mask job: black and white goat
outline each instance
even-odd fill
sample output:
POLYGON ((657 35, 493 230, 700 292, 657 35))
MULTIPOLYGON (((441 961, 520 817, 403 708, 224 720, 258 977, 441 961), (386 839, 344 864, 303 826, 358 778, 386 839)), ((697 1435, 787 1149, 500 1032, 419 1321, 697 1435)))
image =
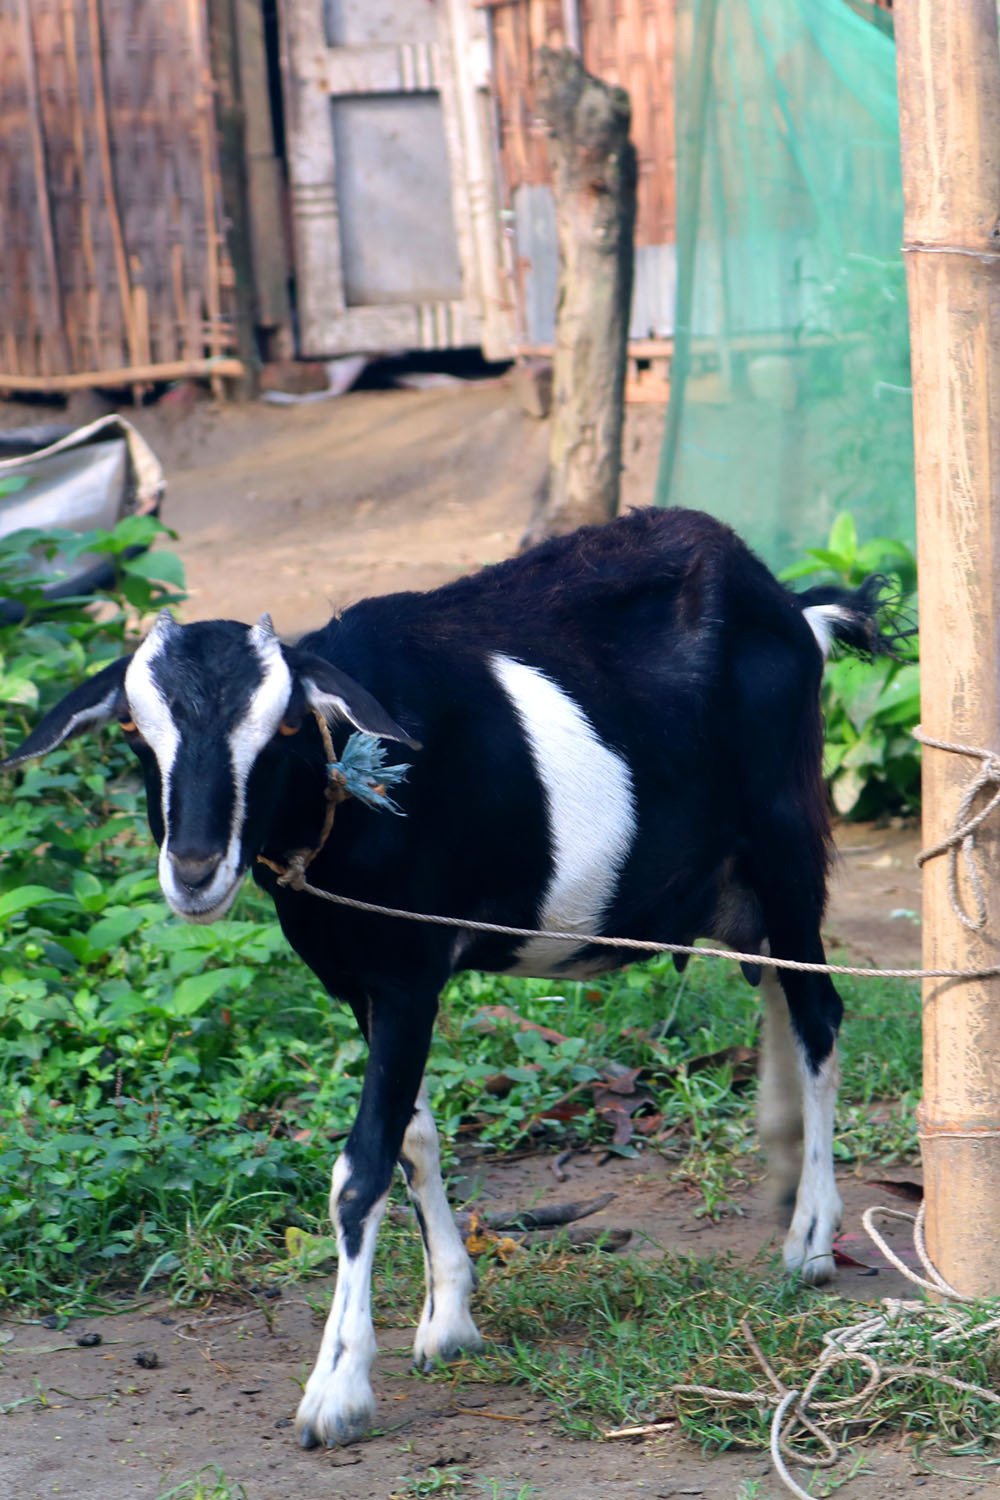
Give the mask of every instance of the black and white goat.
MULTIPOLYGON (((440 989, 464 968, 555 977, 591 974, 636 956, 587 945, 587 933, 688 943, 701 934, 748 951, 819 962, 830 834, 821 774, 820 675, 832 639, 869 651, 881 645, 870 590, 789 593, 726 527, 700 512, 647 510, 543 544, 528 554, 426 594, 404 593, 362 601, 292 647, 280 644, 266 615, 254 627, 222 620, 180 626, 165 612, 132 657, 108 665, 49 712, 6 765, 45 753, 79 730, 117 717, 143 768, 163 894, 178 915, 207 923, 229 909, 247 869, 272 896, 285 936, 333 996, 350 1003, 370 1050, 357 1118, 332 1177, 331 1210, 340 1249, 336 1291, 318 1358, 298 1410, 303 1445, 352 1440, 372 1424, 370 1278, 375 1240, 396 1161, 402 1166, 425 1244, 426 1299, 413 1350, 418 1365, 481 1344, 468 1307, 475 1278, 444 1197, 436 1134, 422 1080, 440 989), (313 885, 392 907, 580 934, 579 941, 517 940, 356 913, 282 886, 266 863, 318 845, 326 807, 327 757, 315 711, 332 725, 338 753, 351 726, 396 743, 390 758, 412 762, 398 818, 347 800, 308 874, 313 885)), ((779 1192, 795 1202, 784 1260, 810 1282, 830 1277, 840 1208, 831 1155, 841 1003, 828 975, 782 971, 780 985, 767 976, 759 1127, 779 1192)))

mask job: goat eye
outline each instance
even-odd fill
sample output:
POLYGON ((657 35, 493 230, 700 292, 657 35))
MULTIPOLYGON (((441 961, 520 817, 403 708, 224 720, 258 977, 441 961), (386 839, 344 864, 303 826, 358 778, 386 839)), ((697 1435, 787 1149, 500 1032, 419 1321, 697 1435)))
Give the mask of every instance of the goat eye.
POLYGON ((278 729, 278 733, 283 736, 291 736, 299 732, 302 726, 302 721, 294 722, 290 722, 287 720, 282 720, 279 724, 278 729))

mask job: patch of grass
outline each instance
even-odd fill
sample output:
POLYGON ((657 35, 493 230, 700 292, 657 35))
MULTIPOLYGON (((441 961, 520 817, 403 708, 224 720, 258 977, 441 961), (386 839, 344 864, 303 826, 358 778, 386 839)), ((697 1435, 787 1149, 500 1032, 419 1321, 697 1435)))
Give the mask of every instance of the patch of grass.
MULTIPOLYGON (((13 913, 0 940, 0 1266, 0 1293, 63 1311, 86 1303, 109 1278, 170 1278, 177 1293, 191 1297, 211 1286, 236 1287, 281 1253, 287 1224, 324 1234, 329 1173, 338 1135, 351 1127, 365 1052, 348 1011, 331 1004, 309 972, 287 951, 266 901, 253 890, 242 895, 238 917, 203 928, 176 924, 144 890, 152 881, 148 840, 131 825, 108 836, 114 852, 50 874, 55 899, 13 913)), ((476 974, 459 977, 447 990, 430 1064, 431 1099, 446 1143, 472 1137, 501 1151, 527 1141, 610 1141, 609 1126, 593 1112, 589 1084, 607 1064, 646 1070, 661 1149, 678 1175, 699 1188, 706 1214, 734 1209, 732 1192, 753 1147, 753 1085, 735 1091, 729 1064, 691 1071, 690 1060, 756 1040, 757 1008, 752 990, 718 961, 695 960, 682 980, 660 959, 587 984, 520 981, 476 974), (555 1043, 503 1019, 482 1030, 481 1008, 499 1003, 567 1038, 555 1043), (484 1080, 503 1071, 512 1084, 505 1098, 484 1092, 484 1080), (569 1094, 581 1112, 562 1120, 550 1114, 569 1094)), ((837 1150, 841 1160, 902 1159, 913 1150, 912 1102, 920 1065, 917 999, 905 985, 858 986, 845 994, 844 1087, 837 1150)))
POLYGON ((487 1500, 541 1500, 542 1492, 530 1483, 520 1484, 516 1481, 484 1477, 478 1481, 477 1493, 481 1493, 487 1500))
MULTIPOLYGON (((659 1146, 682 1174, 702 1188, 706 1213, 733 1204, 726 1190, 739 1160, 753 1149, 754 1086, 734 1088, 730 1064, 689 1071, 691 1061, 757 1042, 760 1015, 756 997, 733 966, 717 960, 694 960, 681 978, 666 957, 593 981, 556 983, 477 974, 459 976, 446 990, 431 1065, 434 1110, 446 1136, 454 1137, 464 1121, 477 1120, 477 1139, 508 1148, 523 1133, 544 1131, 549 1139, 589 1137, 602 1128, 592 1112, 563 1121, 545 1116, 563 1095, 605 1063, 647 1070, 656 1110, 663 1114, 659 1146), (526 1020, 554 1029, 573 1041, 558 1045, 500 1019, 485 1038, 476 1021, 483 1006, 506 1005, 526 1020), (503 1099, 482 1094, 483 1079, 502 1071, 514 1084, 503 1099)), ((912 1158, 916 1149, 914 1107, 921 1071, 919 988, 907 982, 844 979, 840 986, 845 1003, 845 1023, 841 1034, 842 1126, 836 1141, 840 1161, 898 1161, 912 1158)))
MULTIPOLYGON (((209 1286, 233 1286, 278 1255, 287 1223, 325 1233, 328 1177, 338 1135, 351 1127, 365 1055, 350 1014, 330 1003, 312 977, 287 951, 259 895, 242 897, 243 917, 200 929, 175 925, 151 899, 125 908, 121 873, 105 884, 91 867, 78 876, 78 900, 29 909, 11 919, 0 949, 0 1163, 5 1185, 0 1191, 0 1292, 39 1304, 72 1308, 122 1271, 137 1279, 170 1276, 177 1291, 189 1297, 209 1286), (99 948, 92 930, 125 910, 139 921, 127 940, 99 948), (89 942, 93 957, 71 958, 89 942)), ((709 1215, 733 1209, 732 1191, 753 1148, 753 1086, 736 1092, 728 1064, 691 1072, 688 1060, 756 1040, 757 1016, 753 993, 719 965, 703 959, 681 980, 661 961, 584 987, 468 975, 449 987, 430 1065, 431 1099, 446 1143, 473 1137, 501 1151, 526 1140, 611 1142, 609 1126, 593 1113, 588 1084, 605 1064, 646 1069, 662 1150, 678 1175, 697 1187, 709 1215), (500 1003, 567 1036, 557 1044, 503 1021, 483 1032, 476 1019, 483 1005, 500 1003), (504 1099, 484 1092, 484 1079, 503 1071, 513 1085, 504 1099), (545 1116, 573 1090, 581 1113, 564 1120, 545 1116), (658 1023, 676 1010, 669 1035, 657 1035, 658 1023)), ((903 1160, 914 1151, 913 1103, 919 1064, 919 1017, 906 987, 885 985, 863 995, 864 1011, 844 1025, 844 1090, 836 1152, 843 1161, 903 1160)))
POLYGON ((193 1475, 171 1488, 160 1493, 156 1500, 247 1500, 247 1493, 241 1483, 229 1480, 218 1465, 210 1464, 200 1469, 193 1475))
POLYGON ((437 1495, 459 1497, 463 1500, 474 1500, 477 1496, 485 1500, 534 1500, 542 1494, 532 1485, 495 1477, 471 1476, 455 1465, 439 1469, 432 1466, 419 1476, 402 1476, 390 1493, 389 1500, 416 1500, 437 1495))
POLYGON ((465 1478, 460 1468, 450 1465, 443 1468, 430 1467, 422 1475, 414 1477, 405 1476, 398 1480, 394 1489, 390 1492, 389 1500, 422 1500, 422 1497, 439 1496, 465 1496, 468 1492, 465 1478))
MULTIPOLYGON (((770 1416, 777 1399, 740 1329, 745 1321, 773 1369, 788 1388, 803 1389, 816 1367, 827 1331, 859 1321, 857 1304, 808 1288, 773 1265, 742 1266, 729 1257, 698 1258, 667 1253, 650 1260, 577 1254, 558 1243, 517 1254, 509 1265, 490 1264, 483 1277, 476 1307, 482 1328, 499 1341, 488 1352, 436 1377, 451 1380, 489 1379, 525 1384, 554 1405, 567 1432, 591 1438, 609 1427, 648 1423, 673 1415, 691 1440, 707 1451, 743 1446, 767 1448, 770 1416), (745 1393, 765 1391, 761 1404, 742 1405, 699 1394, 673 1392, 676 1385, 698 1385, 745 1393)), ((933 1317, 903 1318, 877 1355, 885 1370, 912 1367, 914 1373, 884 1384, 860 1419, 833 1414, 835 1436, 848 1439, 888 1426, 921 1440, 930 1438, 947 1451, 994 1451, 1000 1437, 1000 1410, 977 1395, 951 1387, 941 1377, 953 1377, 992 1391, 1000 1378, 1000 1350, 994 1336, 974 1337, 975 1326, 996 1317, 997 1307, 986 1305, 971 1315, 972 1338, 940 1337, 941 1323, 933 1317)), ((818 1401, 839 1399, 861 1392, 870 1378, 870 1368, 859 1362, 834 1367, 815 1393, 818 1401)), ((811 1439, 794 1440, 804 1454, 816 1451, 811 1439)))

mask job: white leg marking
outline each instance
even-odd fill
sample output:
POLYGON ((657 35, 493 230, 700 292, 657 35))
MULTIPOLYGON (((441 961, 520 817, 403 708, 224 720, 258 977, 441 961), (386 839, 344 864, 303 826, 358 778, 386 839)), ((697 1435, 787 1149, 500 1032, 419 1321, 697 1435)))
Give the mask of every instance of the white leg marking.
MULTIPOLYGON (((627 763, 604 743, 578 705, 561 687, 536 669, 497 653, 491 658, 490 667, 512 705, 523 730, 535 770, 544 792, 552 850, 553 874, 538 917, 542 928, 584 933, 596 931, 611 902, 636 832, 636 814, 631 772, 627 763)), ((532 938, 519 951, 517 963, 509 972, 535 975, 551 973, 553 966, 571 957, 579 945, 532 938)))
POLYGON ((484 1344, 469 1311, 470 1297, 475 1285, 475 1274, 452 1215, 441 1178, 438 1133, 427 1101, 426 1086, 422 1083, 412 1118, 404 1137, 402 1152, 408 1188, 420 1226, 424 1249, 426 1298, 414 1345, 414 1364, 424 1368, 437 1359, 452 1359, 459 1350, 476 1351, 484 1344))
POLYGON ((774 970, 765 968, 761 979, 762 1029, 757 1117, 758 1135, 767 1157, 769 1182, 775 1203, 791 1211, 802 1170, 802 1089, 798 1047, 792 1032, 787 1001, 774 970))
POLYGON ((840 1074, 835 1046, 816 1074, 809 1066, 800 1048, 799 1063, 803 1108, 803 1165, 792 1223, 784 1244, 784 1262, 789 1269, 798 1270, 804 1281, 817 1284, 827 1281, 834 1276, 833 1240, 842 1220, 843 1206, 835 1183, 833 1153, 834 1117, 840 1074))
POLYGON ((365 1221, 359 1253, 352 1259, 348 1254, 338 1214, 339 1198, 351 1175, 351 1162, 346 1153, 339 1158, 333 1170, 330 1206, 338 1243, 338 1271, 334 1297, 315 1366, 309 1378, 296 1417, 296 1427, 302 1446, 331 1445, 357 1440, 370 1430, 375 1417, 375 1400, 369 1376, 377 1348, 371 1318, 371 1273, 377 1234, 387 1199, 386 1194, 374 1204, 365 1221))

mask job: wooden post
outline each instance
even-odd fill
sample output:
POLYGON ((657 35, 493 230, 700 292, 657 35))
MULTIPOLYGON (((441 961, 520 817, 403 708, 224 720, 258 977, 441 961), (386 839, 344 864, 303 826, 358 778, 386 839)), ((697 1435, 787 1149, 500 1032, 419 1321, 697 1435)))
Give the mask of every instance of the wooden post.
MULTIPOLYGON (((1000 750, 1000 409, 1000 73, 995 0, 900 0, 894 8, 898 63, 907 267, 912 349, 922 664, 922 722, 927 733, 949 741, 1000 750)), ((928 1250, 944 1277, 964 1294, 1000 1294, 1000 1261, 996 1249, 1000 1210, 1000 980, 924 983, 924 1096, 919 1118, 926 1186, 928 1250)), ((996 817, 976 833, 990 915, 984 933, 969 932, 955 917, 948 895, 946 860, 938 857, 924 866, 924 966, 965 968, 1000 964, 1000 842, 996 817)), ((924 750, 924 843, 934 842, 948 830, 977 762, 934 749, 924 750)))
MULTIPOLYGON (((241 89, 233 0, 209 0, 207 11, 208 47, 214 91, 220 182, 226 241, 235 280, 237 350, 245 371, 239 394, 249 398, 256 393, 256 351, 255 328, 258 320, 245 168, 245 104, 241 89)), ((214 244, 209 253, 217 254, 214 244)))
POLYGON ((537 109, 549 128, 560 260, 553 373, 553 413, 548 491, 525 540, 567 532, 581 524, 605 521, 618 512, 624 386, 633 268, 633 234, 636 206, 636 155, 629 139, 631 113, 628 93, 588 75, 572 50, 539 49, 537 109))

